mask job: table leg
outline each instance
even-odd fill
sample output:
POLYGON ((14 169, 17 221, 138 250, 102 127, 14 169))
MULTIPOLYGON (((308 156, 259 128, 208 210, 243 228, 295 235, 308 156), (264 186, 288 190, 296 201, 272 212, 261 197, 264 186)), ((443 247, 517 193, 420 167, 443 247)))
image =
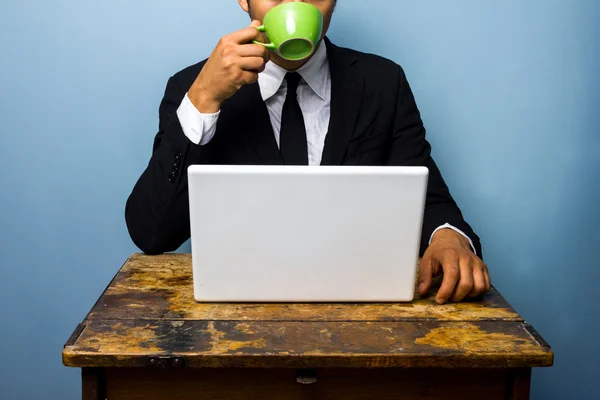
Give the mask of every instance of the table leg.
POLYGON ((105 370, 101 368, 82 368, 82 400, 106 400, 105 370))
POLYGON ((524 369, 520 369, 512 370, 511 373, 509 387, 510 392, 508 399, 511 400, 530 400, 530 387, 532 368, 526 368, 524 369))

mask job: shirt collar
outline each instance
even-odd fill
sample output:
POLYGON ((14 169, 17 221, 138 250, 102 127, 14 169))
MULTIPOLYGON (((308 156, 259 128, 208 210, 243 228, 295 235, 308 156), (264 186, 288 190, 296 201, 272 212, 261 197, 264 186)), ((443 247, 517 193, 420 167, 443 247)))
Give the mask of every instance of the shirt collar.
MULTIPOLYGON (((322 41, 314 55, 300 68, 296 71, 301 75, 308 85, 321 99, 326 100, 326 95, 327 81, 330 75, 326 47, 322 41)), ((272 62, 268 62, 263 72, 259 74, 258 81, 263 102, 267 100, 277 93, 286 75, 289 71, 272 62)))

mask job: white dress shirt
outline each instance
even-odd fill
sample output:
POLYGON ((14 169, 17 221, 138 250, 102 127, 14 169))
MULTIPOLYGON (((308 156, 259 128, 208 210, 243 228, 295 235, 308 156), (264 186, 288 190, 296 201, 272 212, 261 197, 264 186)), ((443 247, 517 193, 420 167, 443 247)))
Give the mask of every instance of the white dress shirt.
MULTIPOLYGON (((321 43, 312 58, 296 71, 301 75, 302 79, 298 87, 298 101, 304 117, 307 138, 308 164, 314 166, 320 165, 331 113, 330 107, 331 101, 331 77, 325 44, 321 43)), ((259 74, 258 81, 262 98, 268 110, 276 141, 279 147, 282 111, 287 93, 287 84, 285 77, 288 71, 272 62, 268 62, 263 72, 259 74)), ((184 134, 196 145, 204 145, 210 142, 216 132, 217 123, 220 113, 204 114, 199 112, 186 94, 177 111, 178 117, 184 134)), ((429 241, 438 230, 448 228, 458 232, 468 240, 475 253, 475 248, 470 238, 460 230, 448 224, 436 228, 429 241)))
MULTIPOLYGON (((304 117, 307 139, 309 165, 320 165, 326 136, 329 127, 331 95, 331 82, 329 65, 325 46, 322 42, 312 58, 296 71, 303 77, 297 89, 298 101, 304 117)), ((281 115, 287 92, 287 84, 285 77, 288 71, 272 62, 268 62, 263 72, 259 74, 258 81, 262 98, 267 107, 278 147, 280 143, 281 115)), ((192 103, 186 95, 177 112, 184 132, 189 139, 195 144, 204 145, 210 142, 215 133, 219 113, 211 114, 201 114, 192 103)))

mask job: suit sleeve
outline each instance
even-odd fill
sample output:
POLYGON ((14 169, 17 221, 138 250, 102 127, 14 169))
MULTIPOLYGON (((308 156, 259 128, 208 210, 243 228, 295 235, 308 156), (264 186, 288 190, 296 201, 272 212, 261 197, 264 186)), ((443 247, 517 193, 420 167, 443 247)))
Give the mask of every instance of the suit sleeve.
POLYGON ((157 254, 177 250, 190 236, 189 204, 188 193, 187 169, 190 164, 210 163, 212 148, 211 144, 200 146, 193 144, 183 132, 176 112, 188 90, 183 91, 174 77, 170 77, 159 110, 159 131, 155 137, 151 159, 135 186, 126 203, 125 216, 128 231, 134 243, 146 254, 157 254))
POLYGON ((396 112, 392 134, 388 165, 411 166, 426 166, 429 170, 429 177, 426 200, 420 250, 422 256, 429 244, 429 240, 435 229, 447 223, 461 230, 472 240, 478 255, 482 255, 480 239, 464 219, 461 211, 452 197, 448 188, 437 166, 431 156, 431 147, 427 140, 424 126, 412 92, 403 70, 398 65, 398 88, 396 112))

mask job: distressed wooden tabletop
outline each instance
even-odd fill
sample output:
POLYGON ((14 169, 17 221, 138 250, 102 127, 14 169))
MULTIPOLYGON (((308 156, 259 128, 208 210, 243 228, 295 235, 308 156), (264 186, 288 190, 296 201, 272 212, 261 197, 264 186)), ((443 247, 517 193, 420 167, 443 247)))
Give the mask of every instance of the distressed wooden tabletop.
POLYGON ((63 360, 65 365, 75 367, 144 367, 164 357, 191 367, 332 367, 460 367, 513 368, 551 366, 554 354, 548 345, 511 307, 494 288, 480 300, 456 304, 436 305, 434 292, 427 298, 417 298, 411 303, 357 304, 203 304, 195 302, 193 295, 191 259, 190 254, 172 254, 157 256, 134 254, 126 262, 82 323, 77 328, 64 347, 63 360))

